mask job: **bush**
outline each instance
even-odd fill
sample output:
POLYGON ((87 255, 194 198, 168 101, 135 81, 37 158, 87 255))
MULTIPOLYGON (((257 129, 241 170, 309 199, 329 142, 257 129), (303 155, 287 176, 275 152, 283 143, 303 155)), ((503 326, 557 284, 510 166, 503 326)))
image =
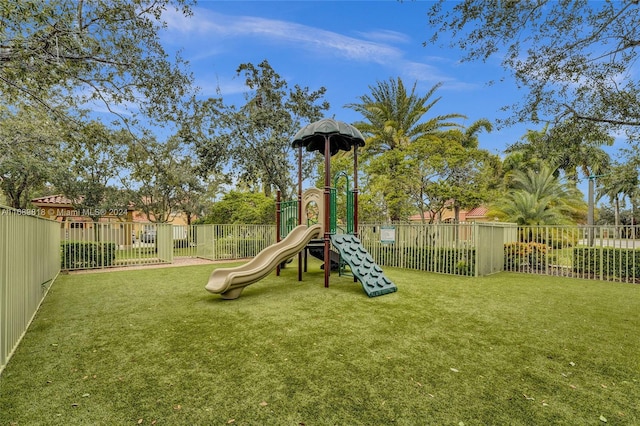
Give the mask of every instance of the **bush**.
POLYGON ((536 243, 543 244, 553 249, 560 249, 576 245, 579 238, 579 234, 575 232, 575 228, 555 227, 550 227, 546 229, 536 226, 532 227, 523 227, 519 228, 519 241, 523 243, 536 243))
POLYGON ((66 270, 71 269, 87 269, 92 268, 113 266, 116 255, 116 244, 112 242, 69 241, 65 241, 61 243, 61 268, 66 270))
POLYGON ((515 271, 520 269, 523 267, 528 267, 534 269, 545 269, 548 263, 548 246, 545 244, 530 242, 513 242, 504 245, 504 269, 507 271, 515 271))
POLYGON ((265 240, 253 238, 254 239, 239 239, 232 237, 218 239, 216 242, 216 247, 218 256, 236 259, 241 258, 252 257, 258 254, 265 245, 265 240))
POLYGON ((609 248, 595 247, 581 247, 573 249, 573 271, 580 274, 597 275, 603 275, 604 278, 640 278, 640 251, 632 249, 609 248))

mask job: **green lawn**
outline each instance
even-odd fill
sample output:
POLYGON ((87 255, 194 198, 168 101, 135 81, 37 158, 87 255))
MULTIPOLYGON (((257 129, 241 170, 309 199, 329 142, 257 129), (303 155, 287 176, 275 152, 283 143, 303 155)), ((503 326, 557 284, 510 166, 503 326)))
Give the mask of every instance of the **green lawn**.
POLYGON ((212 267, 202 266, 61 276, 53 286, 38 315, 0 379, 0 425, 125 425, 129 424, 188 425, 372 425, 605 424, 640 424, 640 286, 504 273, 483 278, 464 278, 385 268, 386 274, 398 284, 399 292, 371 299, 349 278, 332 275, 331 289, 322 288, 323 273, 315 262, 299 284, 295 267, 248 287, 237 301, 224 301, 203 289, 212 267))

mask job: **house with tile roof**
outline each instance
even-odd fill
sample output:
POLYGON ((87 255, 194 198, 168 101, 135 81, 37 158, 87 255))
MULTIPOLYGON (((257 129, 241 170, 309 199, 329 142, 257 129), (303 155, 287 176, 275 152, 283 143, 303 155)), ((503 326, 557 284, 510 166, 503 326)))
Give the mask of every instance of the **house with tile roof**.
MULTIPOLYGON (((156 226, 145 213, 137 210, 130 204, 126 209, 122 208, 104 209, 98 212, 87 209, 78 209, 70 199, 62 195, 52 195, 31 199, 32 204, 43 212, 43 217, 60 222, 63 240, 71 240, 92 241, 97 239, 97 234, 101 238, 116 242, 120 245, 129 246, 137 241, 151 243, 155 238, 156 226), (95 216, 97 212, 101 216, 97 224, 89 216, 95 216)), ((170 220, 171 225, 180 225, 186 229, 187 219, 180 213, 172 213, 170 220)), ((186 233, 185 229, 181 232, 186 233)))
MULTIPOLYGON (((459 214, 459 222, 485 222, 493 220, 487 216, 488 210, 487 206, 477 206, 469 210, 460 209, 459 214)), ((429 211, 425 212, 424 223, 450 223, 454 221, 455 214, 453 209, 447 206, 443 211, 437 214, 435 218, 433 218, 433 213, 429 211)), ((419 214, 409 216, 408 220, 413 223, 422 223, 424 218, 419 214)))

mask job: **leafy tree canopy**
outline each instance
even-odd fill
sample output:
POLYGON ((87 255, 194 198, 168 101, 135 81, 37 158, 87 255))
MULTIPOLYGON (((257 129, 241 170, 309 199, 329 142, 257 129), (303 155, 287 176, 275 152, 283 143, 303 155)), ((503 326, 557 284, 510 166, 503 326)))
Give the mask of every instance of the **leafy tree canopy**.
POLYGON ((591 122, 610 128, 625 129, 631 138, 640 135, 640 89, 638 85, 636 64, 640 45, 640 6, 638 1, 621 2, 617 1, 593 2, 585 0, 553 0, 488 2, 480 0, 465 0, 451 5, 444 0, 440 0, 429 8, 429 24, 437 30, 428 42, 436 42, 440 37, 450 40, 451 47, 460 47, 465 53, 462 60, 471 61, 478 60, 485 61, 495 55, 500 55, 504 68, 513 73, 518 84, 530 90, 521 103, 512 106, 514 115, 511 121, 564 121, 569 119, 591 122))
MULTIPOLYGON (((196 149, 202 164, 202 174, 218 170, 224 159, 219 150, 228 150, 235 176, 246 184, 251 184, 254 190, 262 190, 266 195, 270 195, 272 189, 279 189, 286 199, 294 193, 295 183, 292 171, 296 169, 296 159, 291 143, 295 134, 304 124, 318 120, 330 106, 323 98, 326 89, 322 87, 315 91, 295 85, 292 89, 271 66, 266 59, 257 65, 250 63, 241 64, 237 70, 237 75, 244 78, 247 89, 244 106, 227 105, 220 99, 210 99, 202 106, 211 112, 215 128, 209 126, 208 137, 202 138, 195 134, 196 149)), ((310 177, 315 165, 314 162, 305 162, 304 178, 310 177)))
POLYGON ((539 169, 544 163, 564 172, 567 178, 576 183, 580 177, 584 178, 605 172, 611 161, 607 152, 603 149, 601 145, 613 145, 613 138, 603 133, 600 127, 590 122, 567 121, 552 127, 547 126, 539 131, 528 131, 521 140, 507 147, 505 161, 506 169, 526 169, 530 168, 539 169))
MULTIPOLYGON (((415 82, 409 91, 400 77, 386 81, 379 81, 375 86, 369 86, 371 93, 360 97, 358 102, 346 106, 360 113, 364 120, 354 123, 366 139, 363 158, 363 168, 369 179, 369 190, 381 192, 389 219, 394 221, 403 220, 415 209, 407 191, 408 187, 420 186, 416 179, 424 178, 424 173, 418 177, 411 172, 418 166, 409 161, 409 151, 416 151, 412 146, 445 129, 461 127, 452 120, 465 117, 460 114, 451 114, 427 116, 431 109, 441 98, 433 96, 441 84, 435 85, 423 95, 418 94, 415 82)), ((422 194, 417 196, 422 200, 422 194)))
POLYGON ((191 93, 192 76, 185 70, 186 63, 178 56, 172 61, 160 43, 159 32, 163 25, 162 15, 170 6, 190 15, 190 0, 158 0, 154 1, 134 0, 89 1, 77 0, 22 0, 0 2, 0 92, 5 104, 27 103, 63 116, 70 109, 86 108, 98 104, 115 114, 126 124, 133 123, 135 115, 142 114, 160 124, 170 121, 177 122, 181 111, 179 105, 185 96, 191 93))
POLYGON ((87 211, 92 220, 97 221, 103 214, 104 210, 118 210, 124 214, 129 204, 129 195, 121 190, 122 185, 121 177, 126 166, 125 160, 127 147, 131 144, 131 134, 124 129, 114 130, 97 121, 90 121, 80 126, 68 128, 62 142, 58 162, 52 177, 52 181, 58 190, 71 200, 75 209, 87 211))
POLYGON ((205 218, 204 223, 223 224, 268 224, 275 223, 275 201, 261 193, 256 193, 235 191, 231 191, 224 195, 222 199, 214 204, 209 215, 205 218))
POLYGON ((60 142, 64 133, 61 127, 52 119, 41 111, 31 108, 25 107, 13 112, 7 109, 0 109, 0 189, 4 194, 11 207, 22 209, 27 207, 36 190, 43 188, 46 183, 50 181, 54 174, 54 165, 60 156, 60 142))
POLYGON ((205 191, 204 184, 195 172, 195 166, 190 156, 186 154, 180 138, 171 137, 165 143, 160 143, 153 139, 145 140, 144 146, 140 144, 131 144, 128 150, 127 159, 131 172, 129 184, 134 195, 132 200, 135 207, 144 213, 148 221, 160 223, 172 222, 176 213, 182 212, 190 224, 192 218, 200 213, 201 196, 205 191))

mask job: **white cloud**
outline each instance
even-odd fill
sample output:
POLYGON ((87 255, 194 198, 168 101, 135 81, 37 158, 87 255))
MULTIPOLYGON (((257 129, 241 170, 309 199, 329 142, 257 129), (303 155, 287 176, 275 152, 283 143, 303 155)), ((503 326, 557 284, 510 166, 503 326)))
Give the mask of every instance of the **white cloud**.
POLYGON ((199 84, 201 90, 200 95, 209 97, 227 96, 244 93, 248 90, 243 80, 239 78, 232 78, 220 77, 217 75, 205 77, 201 79, 207 83, 199 84))
MULTIPOLYGON (((351 36, 289 21, 242 15, 224 15, 205 8, 196 7, 192 17, 184 17, 180 13, 169 11, 162 16, 167 22, 165 33, 165 42, 180 47, 185 46, 185 52, 192 62, 221 56, 233 49, 246 48, 246 41, 257 47, 266 44, 272 47, 286 49, 294 56, 306 55, 311 57, 336 59, 362 65, 375 64, 388 69, 390 75, 399 75, 408 80, 414 80, 430 87, 439 82, 444 82, 443 89, 454 91, 473 90, 478 89, 477 85, 460 81, 441 69, 451 66, 451 59, 434 56, 424 56, 420 59, 412 59, 404 49, 396 45, 408 45, 412 41, 409 36, 401 32, 383 29, 364 32, 355 32, 351 36)), ((217 77, 207 79, 205 84, 200 84, 204 93, 228 95, 240 93, 246 90, 239 80, 221 77, 219 82, 217 77)))
POLYGON ((395 31, 389 30, 375 30, 377 31, 363 32, 359 32, 355 33, 366 39, 381 42, 403 43, 407 43, 411 40, 409 36, 403 33, 395 31))
MULTIPOLYGON (((223 15, 203 8, 195 8, 192 18, 186 18, 177 12, 167 11, 163 16, 167 23, 166 42, 181 45, 192 43, 202 43, 209 47, 226 39, 250 38, 280 44, 313 53, 334 56, 356 61, 385 64, 400 60, 403 55, 402 51, 388 44, 351 37, 334 32, 286 21, 247 16, 239 16, 223 15)), ((397 41, 403 39, 402 34, 390 31, 384 32, 376 32, 378 39, 384 38, 397 41)), ((208 49, 213 54, 218 53, 219 49, 208 49)), ((375 34, 369 32, 368 37, 374 38, 375 34)))

